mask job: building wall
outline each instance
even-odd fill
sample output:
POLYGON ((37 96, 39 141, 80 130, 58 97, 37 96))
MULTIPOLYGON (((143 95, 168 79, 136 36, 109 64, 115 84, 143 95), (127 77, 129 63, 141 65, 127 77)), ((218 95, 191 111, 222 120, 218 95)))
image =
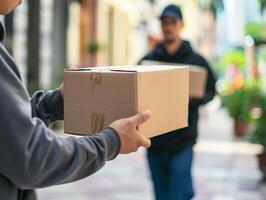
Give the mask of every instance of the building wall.
POLYGON ((183 33, 184 38, 189 40, 196 44, 198 36, 200 30, 198 24, 198 12, 196 0, 190 0, 184 1, 178 0, 158 1, 158 3, 153 6, 147 1, 119 0, 98 0, 98 15, 97 40, 102 48, 100 50, 97 56, 97 65, 117 65, 136 64, 141 57, 148 51, 147 39, 148 35, 153 35, 158 36, 161 34, 159 20, 158 22, 158 17, 161 11, 167 4, 174 3, 179 4, 182 8, 184 13, 185 25, 183 33), (137 28, 144 19, 148 23, 146 30, 137 28))
POLYGON ((68 22, 67 39, 67 65, 72 66, 79 66, 80 64, 80 41, 81 43, 80 36, 80 16, 81 6, 78 2, 74 2, 70 5, 69 10, 69 18, 68 22))
POLYGON ((24 4, 20 5, 16 10, 14 13, 14 29, 13 50, 14 58, 20 71, 22 75, 22 79, 27 86, 27 52, 26 48, 27 44, 27 1, 25 1, 24 4))
MULTIPOLYGON (((46 88, 50 87, 52 82, 59 78, 58 74, 63 72, 63 68, 70 65, 85 66, 93 63, 93 66, 106 65, 123 65, 136 64, 141 57, 148 51, 148 43, 147 39, 149 34, 160 35, 160 25, 157 19, 164 6, 170 3, 175 3, 180 4, 183 10, 185 22, 184 37, 190 40, 195 44, 197 40, 198 34, 201 30, 198 23, 198 12, 196 0, 165 0, 157 1, 158 3, 153 5, 147 0, 97 0, 81 0, 82 4, 77 3, 72 3, 69 9, 69 16, 66 8, 59 13, 54 8, 55 0, 41 0, 42 3, 40 27, 41 25, 40 46, 41 50, 40 73, 40 81, 41 87, 46 88), (60 36, 60 32, 53 32, 56 28, 55 24, 60 22, 58 15, 62 17, 68 17, 68 21, 67 38, 59 42, 60 36), (88 43, 95 39, 100 46, 96 59, 90 55, 87 49, 88 43), (61 51, 55 46, 67 48, 67 57, 63 63, 58 59, 55 63, 54 57, 59 58, 64 57, 61 51), (92 15, 96 12, 96 16, 92 15)), ((27 0, 16 12, 15 21, 15 42, 16 48, 14 53, 17 61, 24 75, 24 79, 26 79, 27 69, 26 63, 27 51, 25 51, 27 35, 26 36, 27 24, 27 0)))
POLYGON ((47 89, 51 87, 53 80, 54 69, 53 62, 53 56, 57 56, 59 54, 58 53, 54 51, 53 44, 53 24, 54 20, 53 11, 54 4, 53 0, 42 0, 41 2, 40 25, 40 58, 39 83, 41 88, 47 89))
POLYGON ((182 33, 184 38, 186 38, 193 42, 195 45, 199 34, 199 33, 201 30, 199 26, 199 12, 197 4, 197 0, 185 0, 187 1, 179 0, 172 0, 172 2, 177 4, 181 6, 183 12, 184 18, 184 22, 185 26, 183 31, 182 33))
MULTIPOLYGON (((103 45, 98 55, 98 65, 120 65, 135 64, 139 58, 140 46, 140 42, 138 41, 143 41, 143 39, 136 29, 140 21, 140 11, 137 5, 136 1, 128 0, 121 1, 115 0, 111 1, 105 0, 100 0, 98 6, 98 32, 97 37, 99 44, 103 45)), ((142 46, 146 48, 146 44, 142 42, 142 46)))

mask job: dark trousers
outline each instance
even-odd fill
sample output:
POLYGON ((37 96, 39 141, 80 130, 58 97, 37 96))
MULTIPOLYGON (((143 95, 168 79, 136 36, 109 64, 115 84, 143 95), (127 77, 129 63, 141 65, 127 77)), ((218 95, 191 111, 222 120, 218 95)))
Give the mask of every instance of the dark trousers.
POLYGON ((191 170, 192 166, 193 154, 193 148, 192 146, 182 150, 175 154, 171 153, 156 153, 148 150, 147 156, 154 188, 155 196, 156 200, 188 200, 192 199, 194 195, 191 170))

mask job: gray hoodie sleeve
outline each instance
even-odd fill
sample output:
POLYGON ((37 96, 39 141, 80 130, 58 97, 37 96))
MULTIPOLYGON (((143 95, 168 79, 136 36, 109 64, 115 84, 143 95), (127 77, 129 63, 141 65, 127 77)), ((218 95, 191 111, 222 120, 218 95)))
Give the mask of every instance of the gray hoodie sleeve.
POLYGON ((118 153, 120 149, 120 140, 118 135, 113 129, 109 128, 94 136, 88 137, 75 138, 71 137, 66 139, 56 137, 54 133, 46 127, 42 120, 36 117, 32 117, 32 107, 26 91, 20 80, 8 65, 8 62, 0 55, 0 113, 0 173, 6 177, 17 187, 21 189, 30 189, 43 187, 75 181, 90 175, 98 170, 104 165, 106 161, 114 158, 118 153))

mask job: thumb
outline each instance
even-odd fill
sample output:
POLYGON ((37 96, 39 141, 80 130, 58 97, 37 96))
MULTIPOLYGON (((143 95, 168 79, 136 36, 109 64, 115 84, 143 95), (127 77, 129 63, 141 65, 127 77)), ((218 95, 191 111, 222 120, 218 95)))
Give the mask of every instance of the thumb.
POLYGON ((151 116, 151 112, 150 111, 146 111, 142 113, 140 113, 138 114, 130 118, 129 118, 133 123, 135 126, 138 126, 147 121, 151 116))

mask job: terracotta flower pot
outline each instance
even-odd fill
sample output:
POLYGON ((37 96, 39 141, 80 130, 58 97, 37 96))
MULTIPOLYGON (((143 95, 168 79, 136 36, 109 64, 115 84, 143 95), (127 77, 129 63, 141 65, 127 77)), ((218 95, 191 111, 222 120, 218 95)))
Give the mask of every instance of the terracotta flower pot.
POLYGON ((249 127, 249 123, 245 122, 244 121, 239 119, 235 119, 234 122, 234 132, 236 136, 242 136, 246 135, 247 131, 248 133, 249 127))

